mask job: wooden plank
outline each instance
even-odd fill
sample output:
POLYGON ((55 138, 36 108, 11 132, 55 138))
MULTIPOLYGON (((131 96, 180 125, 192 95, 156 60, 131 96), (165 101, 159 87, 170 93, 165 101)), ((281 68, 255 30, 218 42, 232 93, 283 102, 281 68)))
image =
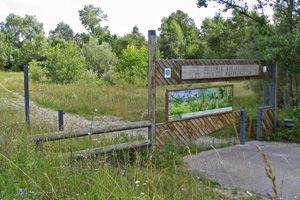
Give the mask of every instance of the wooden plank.
POLYGON ((259 74, 259 65, 257 64, 242 64, 244 65, 236 64, 231 64, 203 65, 195 65, 188 64, 184 65, 181 65, 181 70, 182 80, 195 80, 221 78, 225 78, 254 76, 258 76, 259 74))
POLYGON ((107 146, 99 148, 89 149, 78 151, 70 153, 67 153, 66 156, 69 156, 74 159, 82 158, 86 158, 100 154, 108 153, 112 152, 117 151, 128 149, 134 149, 143 147, 151 145, 151 141, 149 140, 142 140, 140 141, 136 141, 128 143, 119 144, 107 146))
POLYGON ((98 127, 90 128, 79 129, 66 131, 62 131, 45 134, 41 134, 32 136, 33 141, 38 142, 42 142, 60 140, 64 139, 82 137, 92 135, 102 134, 112 132, 113 132, 136 129, 141 128, 145 128, 151 126, 151 122, 149 121, 142 121, 138 122, 132 122, 120 125, 111 125, 98 127))
POLYGON ((156 32, 153 30, 149 30, 148 33, 148 117, 151 123, 151 126, 148 134, 148 138, 150 138, 152 144, 155 144, 155 140, 156 136, 155 136, 156 110, 156 32))

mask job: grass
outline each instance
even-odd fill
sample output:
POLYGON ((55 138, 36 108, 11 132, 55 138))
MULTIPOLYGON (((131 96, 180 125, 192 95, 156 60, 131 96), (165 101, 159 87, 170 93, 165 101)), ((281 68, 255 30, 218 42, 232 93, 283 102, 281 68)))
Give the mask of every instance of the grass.
MULTIPOLYGON (((162 150, 157 150, 145 149, 134 152, 130 151, 125 151, 118 154, 104 156, 88 160, 84 160, 72 161, 62 156, 63 150, 54 147, 49 143, 50 148, 46 148, 42 151, 35 150, 35 145, 27 138, 30 134, 23 125, 24 119, 16 111, 9 108, 1 108, 2 113, 6 115, 1 114, 0 179, 0 199, 136 199, 227 199, 214 190, 215 183, 208 180, 199 180, 196 176, 185 171, 181 162, 181 156, 183 152, 179 153, 180 149, 170 148, 162 150)), ((46 124, 42 125, 32 123, 32 133, 52 129, 46 124)), ((69 148, 66 143, 64 148, 69 148)))
MULTIPOLYGON (((30 82, 30 99, 43 106, 51 108, 56 110, 64 108, 65 112, 78 114, 89 118, 93 118, 93 111, 97 108, 99 115, 111 115, 120 117, 135 121, 143 119, 147 119, 148 91, 146 87, 141 87, 129 85, 125 83, 119 83, 115 85, 109 85, 102 82, 81 83, 64 85, 60 85, 48 83, 42 83, 30 82)), ((236 109, 243 107, 250 111, 249 113, 254 113, 253 108, 257 108, 257 99, 252 91, 248 87, 247 83, 238 82, 234 84, 234 93, 237 100, 234 104, 236 109)), ((0 77, 1 83, 11 90, 23 95, 23 78, 22 73, 8 72, 0 72, 0 77)), ((165 91, 166 87, 158 87, 157 92, 157 121, 161 122, 165 120, 165 91)), ((209 84, 196 84, 192 87, 201 87, 206 86, 209 84)), ((225 84, 227 83, 216 83, 216 85, 225 84)))

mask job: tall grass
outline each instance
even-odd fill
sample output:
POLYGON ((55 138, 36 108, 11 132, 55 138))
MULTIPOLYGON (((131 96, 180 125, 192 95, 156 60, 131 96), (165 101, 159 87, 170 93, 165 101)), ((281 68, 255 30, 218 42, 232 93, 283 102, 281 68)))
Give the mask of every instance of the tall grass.
POLYGON ((213 190, 214 183, 207 180, 198 179, 196 176, 185 171, 181 162, 181 154, 178 149, 172 147, 162 150, 142 149, 138 151, 124 151, 110 155, 106 155, 87 160, 71 160, 63 156, 63 148, 69 149, 68 143, 61 144, 62 149, 56 148, 51 148, 52 144, 49 143, 50 148, 44 148, 42 152, 36 148, 34 143, 30 141, 29 136, 41 131, 45 131, 52 128, 47 124, 32 124, 31 134, 24 125, 24 120, 16 110, 9 108, 5 108, 1 107, 0 122, 1 120, 0 171, 0 199, 222 199, 226 198, 213 190))

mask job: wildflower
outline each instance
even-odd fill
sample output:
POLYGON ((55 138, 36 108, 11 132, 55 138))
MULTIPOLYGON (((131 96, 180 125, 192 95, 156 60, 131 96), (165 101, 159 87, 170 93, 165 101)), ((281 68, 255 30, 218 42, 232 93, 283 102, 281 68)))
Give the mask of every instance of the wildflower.
POLYGON ((20 196, 24 196, 25 194, 23 189, 21 187, 20 189, 19 187, 18 192, 20 196))
POLYGON ((136 185, 140 183, 140 181, 138 180, 136 181, 135 182, 136 185))
POLYGON ((144 196, 145 195, 142 191, 141 194, 141 196, 144 196))
POLYGON ((94 108, 96 109, 93 111, 98 112, 98 109, 94 108))
POLYGON ((88 132, 89 137, 91 134, 91 132, 88 132))

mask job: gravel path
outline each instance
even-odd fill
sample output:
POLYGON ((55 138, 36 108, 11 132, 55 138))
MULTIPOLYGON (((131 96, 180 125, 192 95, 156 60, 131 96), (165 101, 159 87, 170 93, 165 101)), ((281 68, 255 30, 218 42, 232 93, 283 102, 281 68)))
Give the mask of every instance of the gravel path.
MULTIPOLYGON (((93 121, 87 119, 81 116, 75 114, 66 113, 64 116, 64 130, 71 130, 75 129, 91 127, 107 125, 116 125, 125 124, 129 122, 128 120, 125 120, 119 117, 111 116, 98 116, 94 117, 93 121)), ((31 121, 38 122, 45 122, 55 126, 58 124, 58 115, 57 111, 52 109, 43 107, 36 103, 30 100, 30 109, 31 121)), ((2 99, 2 102, 7 106, 23 112, 24 108, 24 97, 18 93, 12 91, 7 88, 0 82, 0 87, 8 94, 12 96, 13 98, 2 99)), ((137 129, 133 130, 127 131, 123 131, 121 132, 130 135, 143 135, 146 139, 147 135, 147 129, 137 129)), ((120 132, 117 132, 104 135, 102 136, 106 137, 114 137, 120 134, 120 132)))

